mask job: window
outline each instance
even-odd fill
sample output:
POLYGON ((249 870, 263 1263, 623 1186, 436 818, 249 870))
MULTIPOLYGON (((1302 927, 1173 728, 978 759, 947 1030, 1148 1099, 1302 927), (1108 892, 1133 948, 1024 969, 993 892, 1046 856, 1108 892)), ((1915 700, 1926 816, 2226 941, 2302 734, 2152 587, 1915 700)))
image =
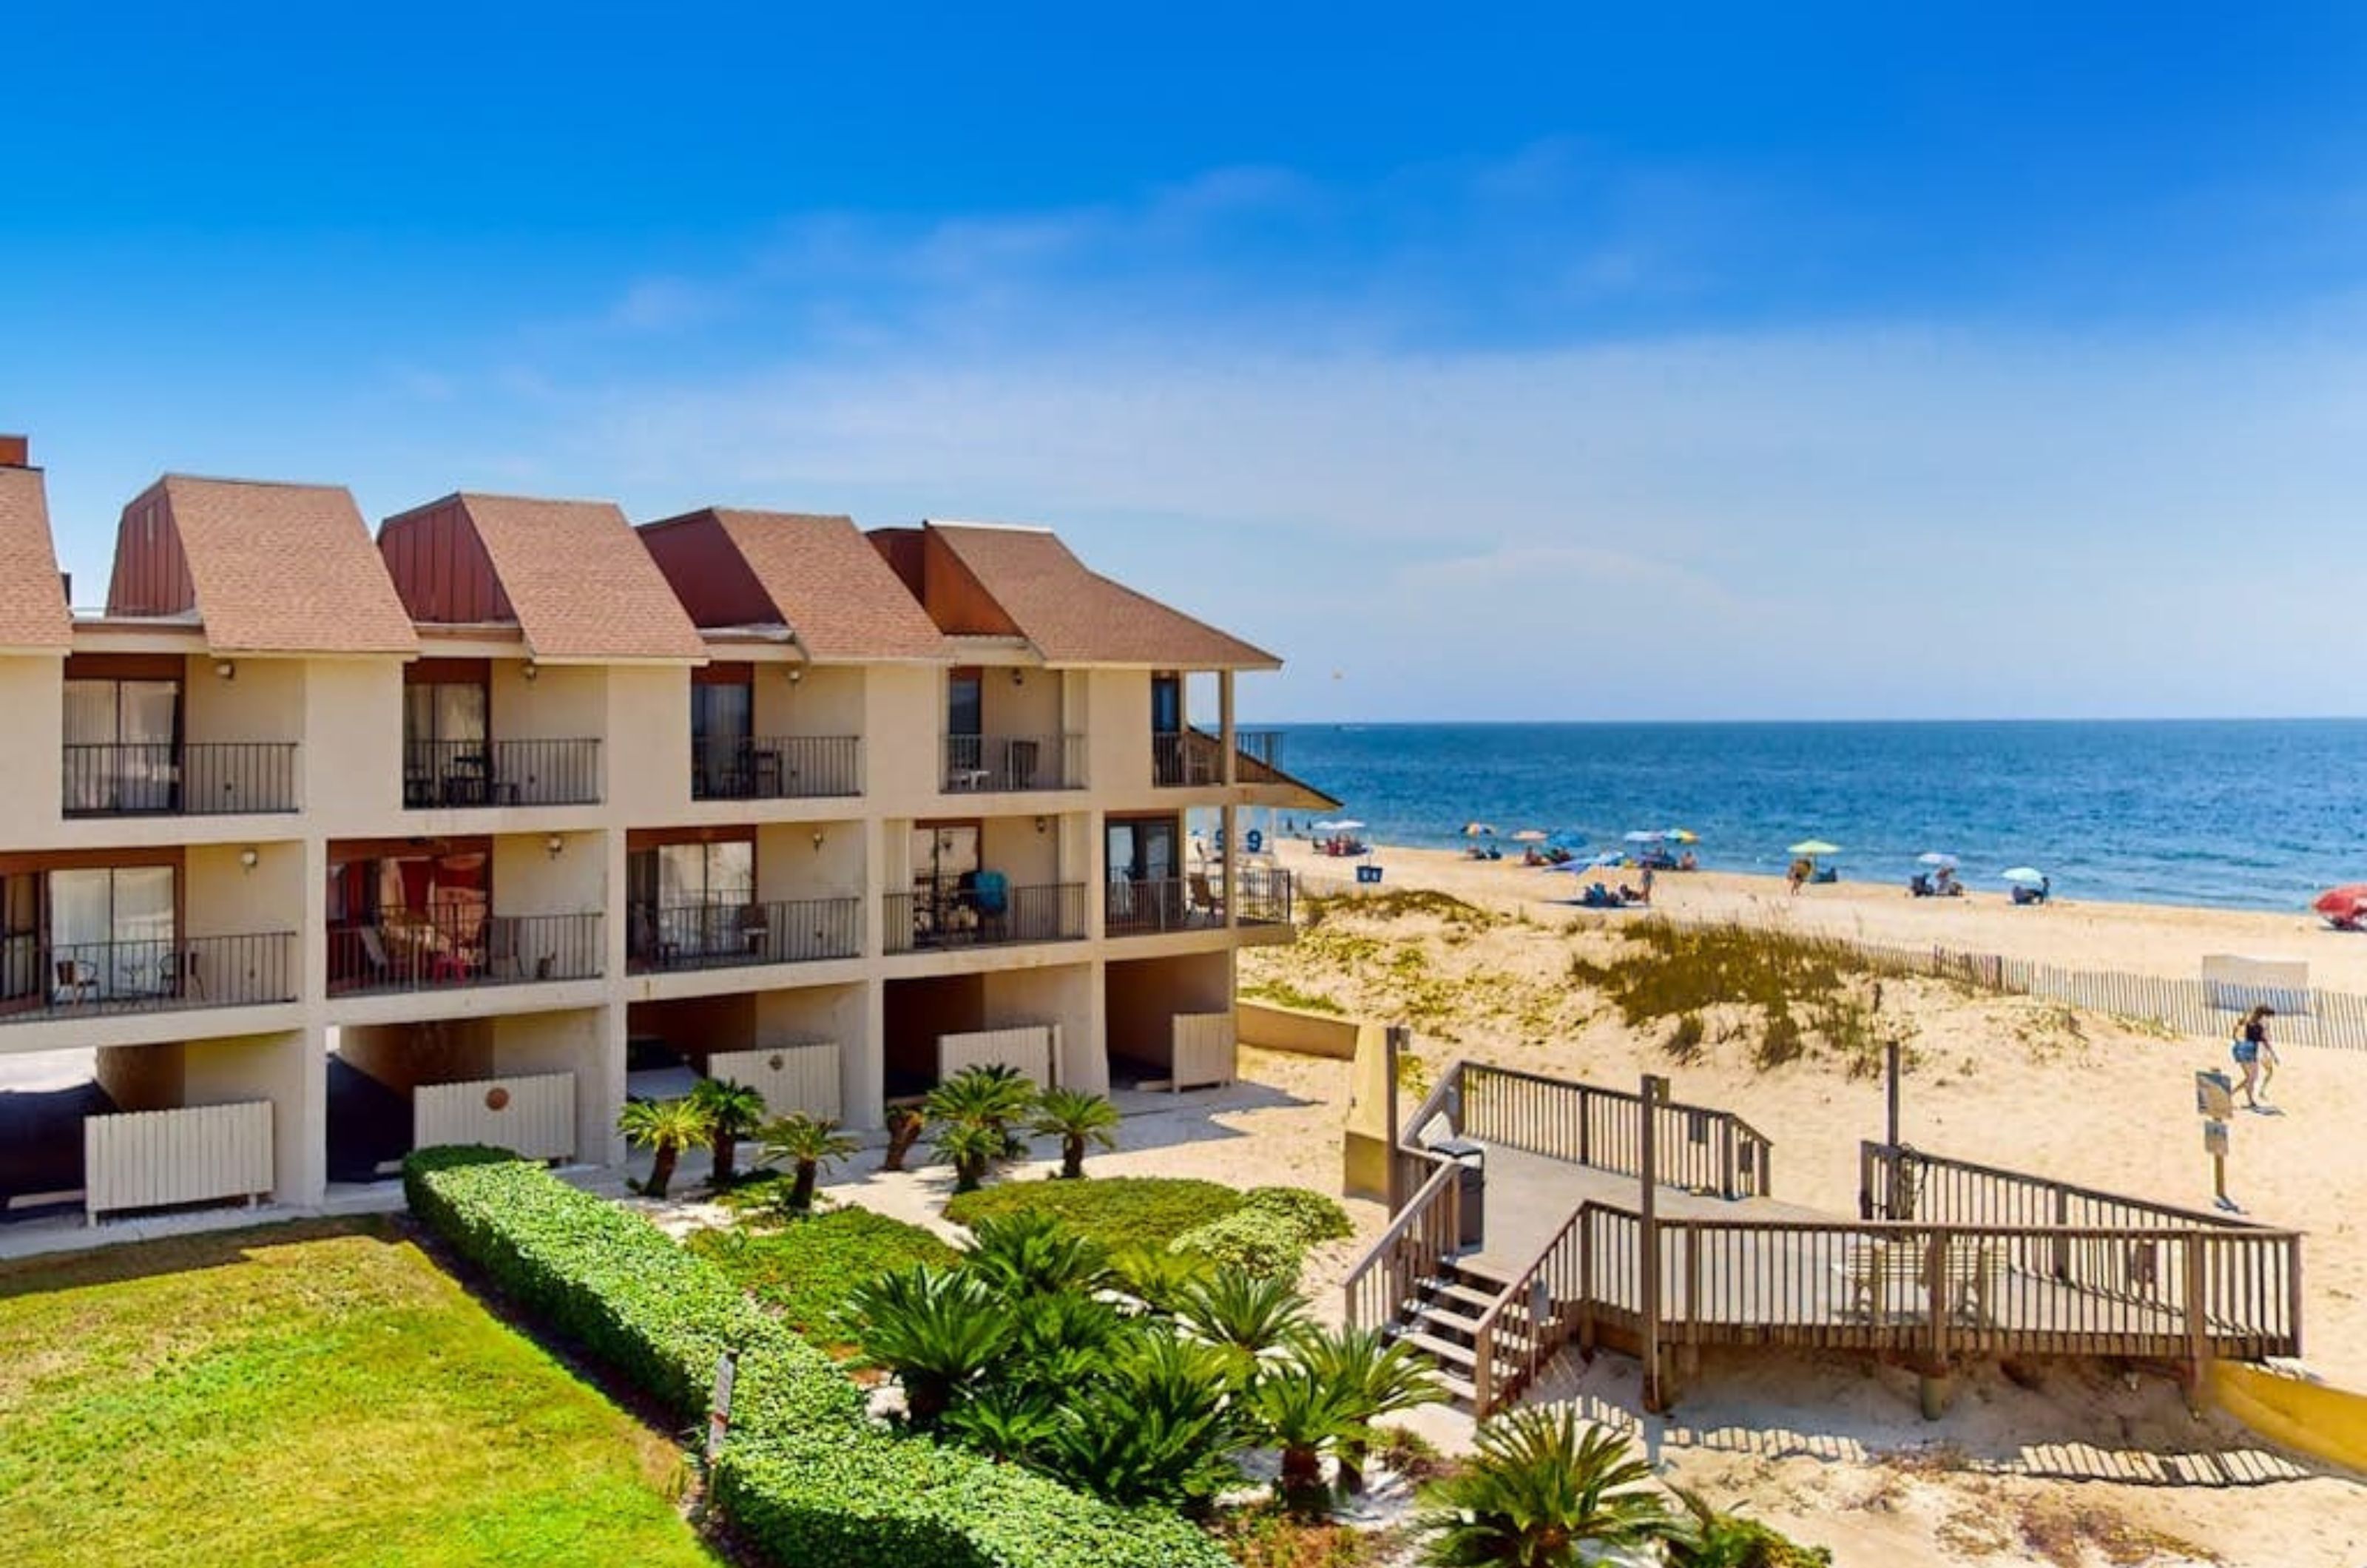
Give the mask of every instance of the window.
POLYGON ((667 844, 631 852, 628 861, 628 893, 630 908, 630 942, 635 956, 645 960, 736 952, 747 942, 742 914, 755 903, 754 847, 751 840, 667 844))
POLYGON ((405 687, 405 740, 410 744, 440 742, 483 744, 488 737, 488 694, 484 684, 472 682, 415 682, 405 687))
POLYGON ((1171 672, 1160 672, 1151 677, 1151 728, 1155 734, 1169 735, 1180 732, 1184 727, 1183 687, 1181 675, 1171 672))

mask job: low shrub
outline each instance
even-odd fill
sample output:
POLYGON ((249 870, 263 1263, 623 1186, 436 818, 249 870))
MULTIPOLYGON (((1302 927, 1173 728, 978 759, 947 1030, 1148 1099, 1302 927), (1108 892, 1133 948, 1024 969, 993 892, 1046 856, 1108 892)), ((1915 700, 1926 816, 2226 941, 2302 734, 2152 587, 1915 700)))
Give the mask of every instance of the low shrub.
POLYGON ((1223 1551, 1173 1515, 1116 1509, 1022 1470, 923 1440, 892 1438, 864 1418, 862 1395, 828 1359, 743 1295, 717 1266, 672 1242, 649 1223, 498 1150, 443 1148, 417 1152, 404 1162, 405 1192, 414 1213, 525 1309, 606 1363, 686 1421, 704 1415, 717 1357, 727 1348, 739 1351, 730 1438, 715 1473, 715 1497, 742 1537, 784 1568, 857 1568, 891 1561, 900 1568, 1229 1568, 1223 1551))
POLYGON ((1238 1211, 1245 1201, 1243 1193, 1219 1183, 1190 1179, 1115 1177, 1082 1182, 1041 1181, 1014 1182, 953 1197, 946 1208, 946 1218, 965 1225, 1022 1213, 1047 1214, 1104 1247, 1116 1248, 1134 1242, 1164 1247, 1177 1235, 1238 1211))
POLYGON ((777 1314, 781 1322, 802 1335, 834 1348, 844 1346, 835 1316, 854 1290, 884 1273, 916 1263, 951 1264, 955 1249, 923 1228, 858 1207, 845 1207, 766 1230, 727 1229, 697 1231, 686 1239, 690 1252, 719 1268, 732 1282, 777 1314))
POLYGON ((1266 1186, 1251 1189, 1243 1197, 1243 1209, 1274 1214, 1295 1225, 1310 1245, 1345 1238, 1353 1234, 1353 1225, 1341 1203, 1325 1195, 1307 1189, 1285 1186, 1266 1186))
POLYGON ((1341 1206, 1323 1195, 1301 1189, 1267 1186, 1245 1194, 1236 1211, 1174 1237, 1172 1250, 1204 1258, 1219 1268, 1235 1269, 1257 1278, 1296 1282, 1308 1251, 1315 1245, 1351 1235, 1352 1225, 1341 1206))

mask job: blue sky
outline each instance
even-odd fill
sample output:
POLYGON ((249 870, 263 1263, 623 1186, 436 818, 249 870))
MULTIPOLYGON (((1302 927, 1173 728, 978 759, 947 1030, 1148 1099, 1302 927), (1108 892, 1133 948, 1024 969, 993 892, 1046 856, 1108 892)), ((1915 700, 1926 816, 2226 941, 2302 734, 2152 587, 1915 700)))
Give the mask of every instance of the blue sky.
POLYGON ((851 512, 868 525, 934 514, 1049 523, 1099 567, 1281 650, 1292 668, 1244 694, 1262 718, 1843 716, 2359 713, 2355 620, 2367 593, 2367 11, 2333 6, 1692 7, 1660 20, 1535 12, 1253 7, 636 12, 585 6, 157 9, 135 6, 14 15, 0 246, 0 428, 31 432, 78 599, 97 599, 120 504, 164 469, 346 482, 373 518, 459 487, 615 498, 641 518, 711 501, 851 512))

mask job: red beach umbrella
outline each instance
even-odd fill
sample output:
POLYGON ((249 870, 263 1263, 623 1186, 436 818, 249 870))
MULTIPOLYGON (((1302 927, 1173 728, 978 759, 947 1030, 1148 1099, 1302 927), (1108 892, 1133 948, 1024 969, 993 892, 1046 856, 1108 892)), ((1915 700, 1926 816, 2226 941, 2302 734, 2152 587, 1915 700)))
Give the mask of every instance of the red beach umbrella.
POLYGON ((2367 913, 2367 884, 2354 884, 2335 887, 2320 895, 2312 906, 2316 911, 2338 922, 2354 922, 2367 913))

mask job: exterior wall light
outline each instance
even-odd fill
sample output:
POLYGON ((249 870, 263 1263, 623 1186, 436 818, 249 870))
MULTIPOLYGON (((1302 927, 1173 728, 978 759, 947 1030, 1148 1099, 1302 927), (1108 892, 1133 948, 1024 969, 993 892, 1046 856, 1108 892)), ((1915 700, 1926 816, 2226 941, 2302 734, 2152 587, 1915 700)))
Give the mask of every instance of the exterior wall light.
POLYGON ((785 672, 787 682, 793 686, 801 682, 804 676, 804 668, 800 665, 791 665, 787 667, 785 672))
POLYGON ((221 660, 215 662, 214 672, 219 678, 226 682, 235 680, 236 666, 233 660, 221 660))
POLYGON ((1012 682, 1014 687, 1025 686, 1025 671, 1018 667, 1013 667, 1011 673, 1012 682))
POLYGON ((813 848, 817 853, 823 848, 826 838, 824 830, 818 829, 811 832, 811 840, 813 848))
POLYGON ((538 679, 538 665, 534 660, 529 660, 525 664, 522 671, 523 679, 530 684, 538 679))
POLYGON ((255 870, 259 863, 259 852, 255 847, 249 846, 240 851, 239 861, 243 872, 250 874, 255 870))
POLYGON ((1035 819, 1035 829, 1039 835, 1048 832, 1049 820, 1047 816, 1037 816, 1035 819))
POLYGON ((562 853, 565 846, 563 839, 559 834, 551 834, 546 840, 546 852, 548 856, 555 860, 562 853))

